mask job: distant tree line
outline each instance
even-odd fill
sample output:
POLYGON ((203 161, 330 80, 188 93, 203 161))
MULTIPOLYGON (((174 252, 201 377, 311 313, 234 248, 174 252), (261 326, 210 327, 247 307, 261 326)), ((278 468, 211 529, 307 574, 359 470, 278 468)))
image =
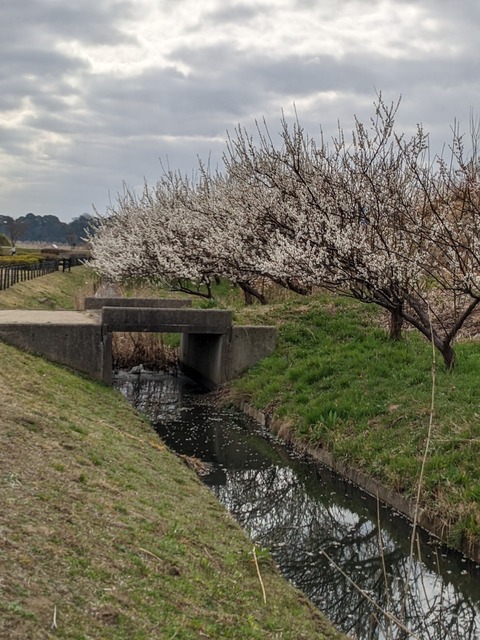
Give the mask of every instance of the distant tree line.
POLYGON ((80 215, 68 223, 60 221, 55 215, 36 215, 32 213, 27 213, 26 215, 15 219, 7 215, 0 215, 0 233, 4 233, 14 247, 19 241, 55 243, 68 244, 73 247, 83 244, 89 227, 92 221, 92 216, 85 214, 80 215))

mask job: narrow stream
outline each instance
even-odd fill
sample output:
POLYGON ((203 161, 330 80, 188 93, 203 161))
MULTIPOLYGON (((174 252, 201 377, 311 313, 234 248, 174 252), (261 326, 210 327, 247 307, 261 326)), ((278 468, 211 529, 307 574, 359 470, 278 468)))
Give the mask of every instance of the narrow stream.
POLYGON ((295 455, 241 412, 230 408, 216 406, 204 391, 187 378, 147 374, 139 375, 120 373, 115 384, 134 406, 148 415, 161 438, 176 452, 198 458, 208 464, 210 471, 202 478, 259 546, 269 548, 282 573, 299 588, 345 633, 359 640, 411 639, 462 640, 480 639, 480 567, 455 552, 440 547, 422 530, 415 542, 415 557, 406 589, 406 578, 409 573, 411 526, 409 522, 325 468, 295 455), (377 606, 398 618, 409 631, 403 631, 379 610, 377 606))

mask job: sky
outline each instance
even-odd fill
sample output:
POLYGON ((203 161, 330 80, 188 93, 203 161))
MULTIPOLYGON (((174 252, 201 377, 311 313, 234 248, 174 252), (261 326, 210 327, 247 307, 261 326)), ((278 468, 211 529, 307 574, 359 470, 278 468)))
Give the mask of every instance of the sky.
POLYGON ((476 0, 81 0, 0 0, 0 214, 16 217, 29 213, 55 215, 66 222, 84 213, 105 212, 125 186, 140 192, 145 180, 153 187, 165 167, 193 175, 201 159, 220 169, 227 135, 239 125, 253 132, 256 121, 265 118, 272 133, 279 131, 282 112, 288 117, 296 110, 303 128, 311 135, 335 136, 339 120, 347 135, 351 131, 355 116, 368 123, 379 91, 388 103, 401 99, 396 128, 410 134, 419 122, 430 135, 433 150, 450 140, 455 119, 467 133, 471 120, 480 117, 480 2, 476 0))

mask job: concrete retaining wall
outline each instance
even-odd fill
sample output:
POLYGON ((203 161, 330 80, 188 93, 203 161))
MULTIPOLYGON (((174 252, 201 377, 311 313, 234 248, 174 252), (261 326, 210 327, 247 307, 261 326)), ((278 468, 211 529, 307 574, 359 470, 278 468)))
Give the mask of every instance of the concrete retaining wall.
POLYGON ((232 326, 228 347, 225 359, 225 381, 238 377, 247 370, 272 353, 276 346, 276 331, 275 327, 269 326, 232 326))
POLYGON ((276 327, 232 326, 228 334, 222 335, 184 333, 182 337, 179 357, 179 363, 182 370, 208 388, 212 389, 230 380, 239 376, 247 370, 272 353, 276 345, 276 327))
POLYGON ((55 363, 70 367, 95 379, 111 384, 112 374, 111 334, 103 333, 101 325, 87 324, 66 325, 58 324, 16 324, 0 326, 0 340, 34 354, 42 356, 55 363))

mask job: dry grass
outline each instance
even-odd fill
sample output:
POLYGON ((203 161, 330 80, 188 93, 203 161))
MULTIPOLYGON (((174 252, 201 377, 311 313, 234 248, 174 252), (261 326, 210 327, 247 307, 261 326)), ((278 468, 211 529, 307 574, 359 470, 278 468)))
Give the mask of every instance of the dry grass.
POLYGON ((174 371, 177 369, 178 357, 178 348, 166 344, 162 334, 150 333, 122 333, 118 332, 113 334, 112 345, 112 360, 114 369, 128 369, 136 365, 143 364, 145 368, 154 371, 174 371))
POLYGON ((115 391, 0 343, 2 370, 0 449, 0 575, 0 638, 7 640, 33 640, 56 637, 73 639, 228 638, 339 638, 313 609, 279 575, 271 562, 261 566, 268 600, 264 606, 250 544, 235 523, 190 470, 164 447, 152 430, 115 391))

